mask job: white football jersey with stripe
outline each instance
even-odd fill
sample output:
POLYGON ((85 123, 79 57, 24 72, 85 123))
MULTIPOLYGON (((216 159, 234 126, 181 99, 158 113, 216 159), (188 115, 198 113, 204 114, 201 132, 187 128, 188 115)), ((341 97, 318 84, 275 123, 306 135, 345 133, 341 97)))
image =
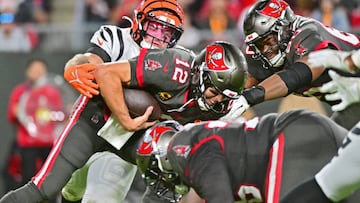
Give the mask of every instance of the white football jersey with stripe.
POLYGON ((111 25, 105 25, 100 27, 100 29, 95 32, 90 41, 93 44, 97 46, 102 49, 106 53, 99 53, 99 50, 93 47, 87 51, 98 55, 103 58, 104 62, 111 62, 130 59, 138 55, 140 50, 139 45, 135 42, 131 36, 131 28, 121 28, 111 25))

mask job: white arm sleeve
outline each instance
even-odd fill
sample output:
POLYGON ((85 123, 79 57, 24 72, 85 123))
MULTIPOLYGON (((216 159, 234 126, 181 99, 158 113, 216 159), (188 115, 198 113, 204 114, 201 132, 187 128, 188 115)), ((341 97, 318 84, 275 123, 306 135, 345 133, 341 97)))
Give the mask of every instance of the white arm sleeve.
POLYGON ((360 142, 360 122, 358 122, 347 135, 343 142, 343 146, 339 148, 338 152, 338 156, 335 156, 321 171, 316 174, 315 178, 316 180, 327 197, 333 201, 337 202, 347 197, 360 188, 360 158, 359 154, 360 142))

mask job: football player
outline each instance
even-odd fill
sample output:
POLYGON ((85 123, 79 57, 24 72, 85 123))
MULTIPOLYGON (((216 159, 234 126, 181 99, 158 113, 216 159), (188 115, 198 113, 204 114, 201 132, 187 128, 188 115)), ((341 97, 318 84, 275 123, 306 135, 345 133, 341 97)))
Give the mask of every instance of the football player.
MULTIPOLYGON (((310 53, 317 50, 324 49, 332 49, 348 51, 354 50, 360 48, 360 41, 358 37, 352 34, 342 32, 331 27, 328 27, 315 20, 296 15, 294 13, 286 2, 282 0, 260 0, 253 5, 246 14, 244 18, 244 30, 245 36, 247 61, 249 65, 249 78, 246 85, 248 89, 244 92, 242 97, 235 102, 232 109, 224 119, 231 119, 238 116, 248 108, 264 101, 286 96, 293 93, 303 96, 314 96, 325 102, 324 94, 311 87, 319 87, 324 83, 330 81, 327 69, 319 68, 311 68, 308 63, 299 60, 310 53)), ((360 112, 360 104, 356 104, 340 112, 334 112, 332 118, 339 124, 349 129, 358 121, 358 115, 360 112)), ((336 103, 327 101, 330 105, 336 103)), ((340 71, 343 74, 347 74, 340 71)))
MULTIPOLYGON (((297 185, 302 180, 313 176, 336 152, 347 132, 346 130, 327 117, 307 110, 293 110, 282 114, 273 113, 244 122, 209 121, 196 124, 188 124, 182 127, 175 123, 166 122, 157 124, 147 131, 138 150, 137 164, 144 177, 145 182, 158 194, 164 195, 166 199, 173 196, 166 194, 173 192, 182 194, 188 192, 187 187, 192 187, 207 203, 259 202, 278 203, 281 197, 288 192, 290 187, 297 185)), ((359 202, 355 196, 350 198, 348 202, 359 202)), ((303 195, 297 197, 303 200, 303 195)))
MULTIPOLYGON (((132 21, 132 27, 126 28, 121 28, 110 25, 105 25, 95 32, 90 41, 91 46, 85 54, 78 54, 68 61, 65 68, 72 66, 89 62, 99 64, 97 63, 111 62, 129 59, 138 55, 141 47, 148 48, 167 48, 175 46, 183 32, 183 24, 184 18, 182 9, 176 0, 143 0, 134 11, 134 15, 132 21)), ((126 196, 137 171, 136 166, 127 162, 110 152, 105 151, 94 154, 85 165, 85 166, 75 172, 69 182, 62 190, 63 202, 75 202, 82 198, 83 202, 102 202, 115 203, 122 202, 126 196)), ((80 93, 90 98, 92 97, 91 92, 97 94, 97 90, 86 91, 81 88, 80 93)), ((92 87, 97 87, 96 84, 89 82, 92 87)))
MULTIPOLYGON (((69 67, 66 71, 70 71, 80 87, 84 85, 82 78, 76 78, 76 71, 85 69, 94 72, 94 78, 99 86, 101 95, 90 98, 82 97, 77 102, 67 125, 59 137, 41 170, 32 179, 29 183, 14 191, 10 191, 0 199, 0 203, 9 202, 41 202, 57 194, 69 179, 74 171, 83 166, 92 154, 99 151, 112 151, 125 160, 135 164, 136 156, 137 140, 143 136, 144 130, 155 122, 147 122, 148 118, 151 113, 151 107, 141 116, 134 118, 130 118, 123 96, 122 87, 142 89, 152 94, 159 103, 163 113, 183 123, 199 120, 217 119, 224 115, 228 112, 228 106, 230 102, 241 94, 247 75, 247 62, 240 49, 233 45, 223 42, 215 42, 206 47, 199 55, 195 56, 191 51, 181 48, 157 49, 141 49, 139 56, 126 61, 100 64, 86 64, 69 67), (106 118, 109 118, 109 111, 115 120, 121 124, 122 128, 132 132, 125 144, 118 150, 116 144, 107 142, 102 136, 107 133, 106 118)), ((116 129, 108 134, 118 136, 116 129)))
MULTIPOLYGON (((337 156, 336 156, 312 178, 304 182, 289 193, 281 202, 284 203, 316 202, 320 203, 338 202, 349 196, 355 191, 360 189, 360 176, 359 169, 360 157, 358 153, 360 145, 360 121, 352 129, 344 140, 343 145, 339 148, 337 156), (298 196, 302 196, 304 201, 299 201, 298 196)), ((331 67, 354 73, 360 69, 360 50, 353 52, 345 52, 329 50, 324 50, 309 54, 308 62, 315 67, 331 67)), ((341 103, 334 110, 346 108, 351 103, 360 101, 360 78, 355 78, 341 77, 334 72, 330 74, 333 80, 319 89, 324 92, 331 91, 331 96, 325 98, 331 100, 334 98, 341 99, 341 103)))

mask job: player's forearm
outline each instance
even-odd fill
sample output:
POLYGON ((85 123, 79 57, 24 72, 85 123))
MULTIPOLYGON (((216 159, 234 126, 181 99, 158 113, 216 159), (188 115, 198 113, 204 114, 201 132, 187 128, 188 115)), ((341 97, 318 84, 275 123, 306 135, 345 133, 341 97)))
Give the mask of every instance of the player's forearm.
POLYGON ((285 96, 287 95, 288 89, 287 87, 280 77, 276 75, 273 75, 257 85, 252 87, 245 90, 242 95, 244 96, 247 102, 250 106, 253 106, 264 101, 274 99, 285 96))
POLYGON ((123 94, 123 89, 121 81, 116 73, 113 72, 109 67, 114 65, 100 65, 95 72, 95 77, 100 89, 101 94, 112 113, 121 125, 127 130, 132 131, 132 120, 129 114, 128 109, 125 102, 123 94))
POLYGON ((271 77, 265 80, 259 84, 260 86, 264 87, 265 91, 264 100, 270 100, 286 96, 288 93, 288 89, 286 85, 282 79, 277 75, 276 74, 271 77))

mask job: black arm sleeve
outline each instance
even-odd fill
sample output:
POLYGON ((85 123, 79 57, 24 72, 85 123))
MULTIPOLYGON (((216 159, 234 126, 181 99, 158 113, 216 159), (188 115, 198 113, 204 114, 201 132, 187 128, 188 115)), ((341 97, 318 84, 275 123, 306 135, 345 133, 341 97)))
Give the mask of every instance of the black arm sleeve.
POLYGON ((300 62, 297 62, 293 64, 287 69, 277 73, 284 82, 286 85, 288 89, 288 94, 290 94, 296 90, 300 88, 305 87, 310 85, 312 81, 312 73, 309 67, 304 63, 300 62))
POLYGON ((210 141, 201 147, 193 156, 189 164, 189 172, 191 181, 191 185, 195 190, 202 198, 206 200, 206 203, 233 203, 234 199, 232 190, 231 185, 231 180, 229 175, 227 166, 225 158, 218 143, 214 141, 210 141))
POLYGON ((110 57, 103 49, 98 46, 93 44, 87 51, 87 53, 92 53, 97 55, 102 58, 103 61, 106 62, 111 62, 111 58, 110 57))

